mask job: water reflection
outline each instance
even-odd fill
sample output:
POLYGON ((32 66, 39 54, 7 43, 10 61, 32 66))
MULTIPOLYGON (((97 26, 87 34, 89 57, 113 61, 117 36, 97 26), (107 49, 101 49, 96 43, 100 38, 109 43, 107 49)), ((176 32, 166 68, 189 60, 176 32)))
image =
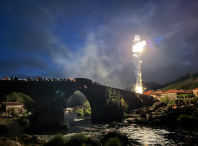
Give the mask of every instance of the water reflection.
POLYGON ((28 125, 24 126, 25 125, 19 125, 18 121, 13 121, 13 122, 6 125, 5 124, 6 128, 7 126, 8 132, 3 135, 6 137, 11 138, 16 137, 16 136, 20 138, 23 134, 25 129, 29 126, 28 125))
POLYGON ((91 123, 91 117, 78 117, 76 112, 68 112, 64 114, 64 122, 66 122, 70 124, 70 126, 74 126, 79 125, 91 123))
MULTIPOLYGON (((67 113, 69 114, 65 114, 65 120, 70 123, 71 127, 67 130, 58 130, 52 133, 45 133, 46 135, 42 138, 48 137, 49 139, 49 135, 52 134, 50 137, 54 135, 54 134, 61 133, 64 135, 71 133, 88 132, 88 135, 92 135, 97 133, 102 135, 103 134, 107 133, 110 129, 117 129, 121 131, 122 133, 126 133, 133 144, 142 145, 169 145, 173 146, 178 145, 196 145, 198 142, 198 131, 195 127, 191 127, 184 129, 181 127, 173 127, 169 128, 157 126, 132 124, 128 126, 120 126, 120 129, 119 127, 119 123, 109 124, 92 124, 91 122, 91 118, 89 117, 83 118, 85 117, 78 117, 77 118, 76 113, 67 113)), ((26 127, 22 127, 17 124, 19 123, 12 123, 8 125, 7 125, 10 131, 3 136, 9 137, 18 136, 23 134, 26 127)))

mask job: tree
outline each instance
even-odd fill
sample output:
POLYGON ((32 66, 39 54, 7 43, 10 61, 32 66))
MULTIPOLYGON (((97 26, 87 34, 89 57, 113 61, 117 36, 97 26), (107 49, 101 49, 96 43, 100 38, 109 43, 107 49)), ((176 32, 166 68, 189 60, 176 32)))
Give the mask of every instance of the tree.
POLYGON ((26 94, 13 92, 13 93, 10 94, 6 96, 6 101, 9 102, 19 102, 23 103, 25 108, 30 111, 34 110, 35 107, 33 99, 27 95, 26 94))
POLYGON ((107 101, 107 105, 112 105, 110 104, 116 105, 117 104, 120 108, 121 106, 121 96, 119 91, 117 92, 115 88, 108 88, 107 90, 107 94, 108 98, 107 101))
POLYGON ((169 103, 169 99, 167 94, 166 96, 160 99, 161 102, 165 102, 167 105, 169 103))
POLYGON ((125 102, 121 95, 119 91, 118 91, 114 88, 108 88, 106 91, 107 101, 107 105, 116 105, 116 106, 124 111, 127 111, 128 107, 128 105, 126 101, 125 102))
POLYGON ((90 103, 87 101, 85 103, 84 101, 83 107, 86 109, 91 109, 90 103))
POLYGON ((85 117, 87 114, 88 116, 91 115, 91 107, 89 102, 88 101, 84 102, 83 106, 84 110, 85 117))

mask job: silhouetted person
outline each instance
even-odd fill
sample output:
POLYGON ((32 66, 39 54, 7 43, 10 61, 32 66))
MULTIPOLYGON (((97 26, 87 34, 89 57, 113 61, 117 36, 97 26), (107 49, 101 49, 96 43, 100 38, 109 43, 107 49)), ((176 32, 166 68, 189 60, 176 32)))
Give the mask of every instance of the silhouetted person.
POLYGON ((12 75, 11 80, 14 80, 14 77, 12 75))
POLYGON ((16 75, 14 79, 16 81, 18 81, 18 77, 16 75))

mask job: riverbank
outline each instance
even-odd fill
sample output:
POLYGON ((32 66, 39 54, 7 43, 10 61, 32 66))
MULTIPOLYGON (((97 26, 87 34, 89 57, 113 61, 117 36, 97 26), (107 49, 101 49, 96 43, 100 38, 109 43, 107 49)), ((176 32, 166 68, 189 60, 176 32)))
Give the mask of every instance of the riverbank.
MULTIPOLYGON (((78 128, 81 128, 81 132, 77 131, 79 132, 69 133, 64 135, 63 134, 64 138, 68 139, 75 135, 77 133, 81 133, 87 136, 88 137, 95 137, 101 141, 103 141, 104 136, 107 135, 108 132, 113 130, 117 130, 121 132, 122 134, 126 134, 128 138, 128 145, 193 145, 198 143, 198 127, 185 128, 179 129, 182 127, 166 127, 158 125, 138 124, 134 124, 115 122, 111 122, 113 123, 105 124, 99 124, 95 125, 91 124, 82 125, 78 128)), ((40 145, 45 143, 55 136, 53 135, 55 134, 50 135, 47 134, 43 135, 37 135, 37 136, 33 135, 27 136, 30 140, 23 141, 23 135, 21 136, 22 138, 18 138, 17 142, 19 142, 24 145, 32 145, 30 144, 40 145), (38 139, 34 138, 38 137, 38 139), (33 138, 30 137, 35 137, 33 138)), ((16 137, 12 137, 14 138, 9 138, 12 139, 16 139, 16 137)), ((76 127, 72 127, 70 128, 74 128, 76 127)))
MULTIPOLYGON (((36 131, 31 133, 30 136, 34 136, 36 134, 41 139, 43 143, 50 140, 53 136, 59 133, 62 133, 64 137, 68 139, 77 133, 81 133, 89 137, 95 137, 102 141, 103 137, 111 130, 118 130, 122 133, 127 135, 129 142, 128 140, 129 145, 135 144, 144 145, 149 144, 153 144, 164 145, 162 144, 171 145, 175 145, 179 143, 181 145, 192 145, 198 143, 197 138, 198 140, 198 127, 196 126, 182 124, 176 123, 168 124, 162 119, 170 120, 173 116, 178 115, 185 112, 189 113, 197 106, 193 105, 186 107, 170 108, 166 106, 158 108, 154 110, 153 107, 147 108, 138 109, 133 111, 129 114, 125 115, 125 118, 124 118, 118 122, 105 123, 101 124, 91 122, 91 119, 83 119, 83 117, 77 117, 76 114, 73 118, 74 124, 68 129, 57 129, 56 128, 54 132, 53 129, 47 129, 51 131, 42 131, 41 128, 38 134, 36 131), (161 119, 160 122, 154 122, 155 119, 161 119), (166 116, 169 115, 169 117, 166 116)), ((27 127, 21 126, 16 123, 12 122, 6 126, 10 130, 2 135, 11 139, 17 137, 19 142, 22 141, 24 145, 24 143, 22 140, 23 134, 26 133, 28 134, 27 129, 31 127, 31 124, 27 125, 27 127)), ((177 117, 173 118, 177 120, 177 117)))

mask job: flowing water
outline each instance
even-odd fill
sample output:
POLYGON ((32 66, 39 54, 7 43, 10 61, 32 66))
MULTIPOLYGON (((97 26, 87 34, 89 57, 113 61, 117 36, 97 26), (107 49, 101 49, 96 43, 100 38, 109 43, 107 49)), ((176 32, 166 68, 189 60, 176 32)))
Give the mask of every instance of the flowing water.
POLYGON ((75 133, 82 132, 82 131, 88 134, 89 135, 94 135, 98 133, 105 134, 111 129, 116 129, 122 132, 122 133, 126 133, 129 139, 136 144, 143 145, 190 145, 194 145, 198 144, 198 127, 194 128, 190 127, 186 129, 179 127, 167 127, 159 126, 141 125, 133 124, 126 126, 122 125, 121 123, 103 124, 92 124, 90 118, 82 118, 76 117, 76 114, 69 114, 65 115, 65 117, 71 124, 71 125, 70 129, 62 133, 65 135, 69 133, 75 133))
MULTIPOLYGON (((52 133, 45 133, 43 132, 42 138, 47 139, 51 138, 54 134, 58 133, 62 133, 66 137, 75 133, 83 132, 86 134, 91 136, 91 135, 99 137, 103 134, 105 134, 111 129, 115 129, 119 130, 123 133, 126 133, 128 137, 133 145, 170 145, 176 146, 177 145, 192 145, 196 146, 197 143, 198 145, 198 129, 194 128, 183 129, 180 127, 173 127, 169 128, 160 126, 156 127, 157 126, 143 125, 131 124, 126 126, 120 123, 112 122, 114 123, 108 124, 92 124, 91 119, 89 118, 81 118, 77 117, 75 113, 70 113, 65 115, 65 120, 70 123, 71 127, 67 130, 59 130, 52 133)), ((22 130, 20 126, 14 126, 14 122, 13 124, 9 125, 13 130, 9 131, 10 132, 5 135, 8 136, 18 136, 20 132, 21 135, 22 134, 22 130), (16 132, 19 131, 19 133, 16 132)))

